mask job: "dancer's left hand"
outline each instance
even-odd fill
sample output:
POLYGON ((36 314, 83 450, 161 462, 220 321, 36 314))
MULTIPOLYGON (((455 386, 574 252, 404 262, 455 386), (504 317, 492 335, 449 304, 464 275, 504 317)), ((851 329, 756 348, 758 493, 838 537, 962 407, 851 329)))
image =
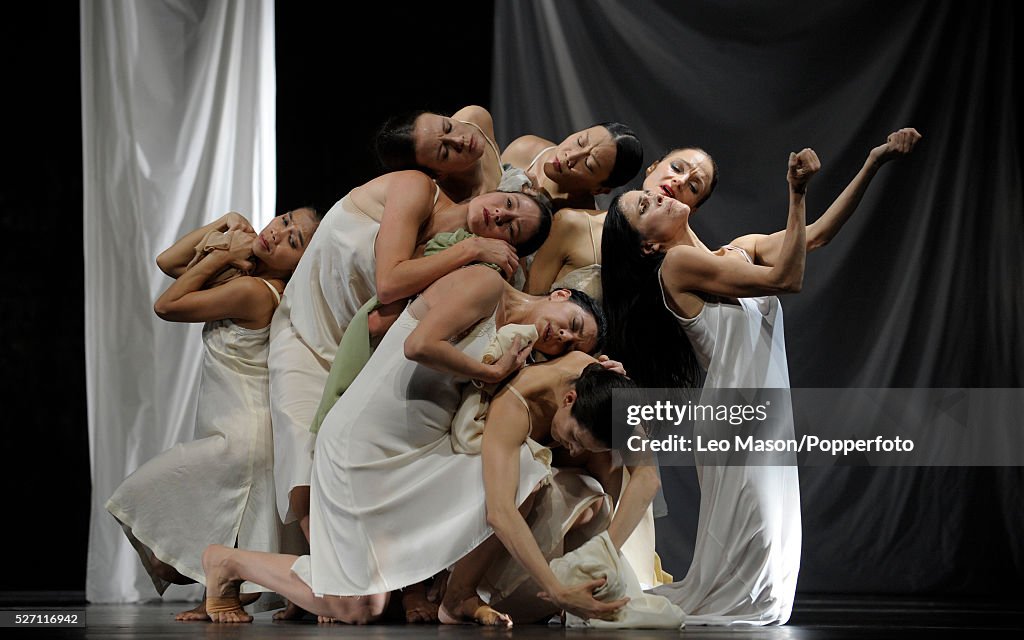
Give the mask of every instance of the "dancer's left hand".
POLYGON ((914 147, 922 137, 920 133, 914 128, 903 128, 888 135, 886 143, 874 148, 869 155, 876 164, 880 165, 893 159, 908 155, 912 152, 914 147))

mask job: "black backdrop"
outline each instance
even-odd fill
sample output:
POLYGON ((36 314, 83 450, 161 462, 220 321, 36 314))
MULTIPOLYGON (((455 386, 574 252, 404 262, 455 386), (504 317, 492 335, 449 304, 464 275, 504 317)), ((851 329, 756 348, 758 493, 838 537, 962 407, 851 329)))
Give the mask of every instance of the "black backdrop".
MULTIPOLYGON (((0 236, 7 241, 0 259, 6 279, 0 293, 2 424, 6 432, 3 477, 9 500, 4 538, 8 561, 0 581, 0 591, 83 590, 88 526, 89 469, 85 408, 82 257, 81 142, 78 11, 74 3, 55 8, 40 4, 7 9, 0 28, 0 55, 5 73, 4 129, 6 146, 0 173, 0 236)), ((278 210, 310 203, 325 209, 349 189, 377 173, 368 149, 373 130, 388 114, 421 107, 444 111, 475 103, 502 109, 490 102, 494 6, 492 1, 364 7, 361 14, 335 4, 277 2, 278 112, 278 210)), ((896 592, 1019 593, 1023 558, 1019 540, 1022 505, 1020 470, 966 469, 951 475, 937 469, 910 475, 891 470, 846 469, 835 493, 807 519, 801 590, 851 591, 850 585, 881 585, 869 590, 896 592), (894 513, 885 531, 829 529, 861 491, 881 485, 906 498, 907 512, 894 513), (941 507, 966 526, 950 532, 942 520, 921 521, 911 507, 922 492, 942 496, 941 507), (828 569, 834 556, 862 559, 842 564, 851 579, 834 581, 828 569), (882 568, 888 554, 879 554, 879 538, 894 546, 905 562, 882 568), (936 548, 955 550, 937 561, 936 548)), ((997 33, 996 57, 1012 61, 1020 46, 1012 37, 997 33)), ((963 363, 952 362, 942 384, 962 384, 963 363)), ((666 539, 687 526, 684 520, 658 522, 666 539)), ((1013 378, 978 380, 979 386, 1020 385, 1022 371, 1013 378)), ((686 551, 669 553, 671 571, 685 572, 686 551)), ((1020 106, 1019 65, 1008 96, 1020 106)), ((977 172, 991 174, 990 157, 979 151, 977 172)), ((1003 335, 1019 344, 1019 327, 1005 327, 1003 335)), ((497 131, 501 143, 528 131, 497 131)), ((553 116, 551 131, 537 132, 558 136, 563 124, 553 116)), ((1020 131, 1004 132, 1016 139, 1015 152, 1021 150, 1020 131)), ((1019 13, 1010 11, 1013 27, 1020 24, 1019 13)), ((955 98, 969 105, 969 95, 955 98)), ((935 100, 954 100, 936 93, 935 100)))

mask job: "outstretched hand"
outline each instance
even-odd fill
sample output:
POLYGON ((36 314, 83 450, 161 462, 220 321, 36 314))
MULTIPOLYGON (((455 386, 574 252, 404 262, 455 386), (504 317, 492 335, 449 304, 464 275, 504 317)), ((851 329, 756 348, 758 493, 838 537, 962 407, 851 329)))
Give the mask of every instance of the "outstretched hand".
POLYGON ((586 620, 592 618, 597 618, 605 620, 613 620, 618 611, 629 602, 629 597, 609 602, 602 602, 594 598, 593 592, 605 584, 606 579, 602 578, 573 587, 565 589, 557 598, 546 592, 538 592, 538 597, 549 601, 567 612, 586 620))
POLYGON ((923 137, 916 129, 907 127, 889 134, 885 143, 872 149, 869 155, 878 166, 890 160, 911 154, 916 143, 923 137))
POLYGON ((806 148, 798 153, 791 153, 789 157, 787 179, 792 190, 797 193, 805 193, 808 183, 813 176, 820 168, 820 162, 815 152, 811 148, 806 148))
POLYGON ((221 222, 222 230, 226 232, 230 231, 239 230, 248 233, 254 233, 254 229, 249 221, 239 213, 235 212, 230 212, 221 217, 221 222))

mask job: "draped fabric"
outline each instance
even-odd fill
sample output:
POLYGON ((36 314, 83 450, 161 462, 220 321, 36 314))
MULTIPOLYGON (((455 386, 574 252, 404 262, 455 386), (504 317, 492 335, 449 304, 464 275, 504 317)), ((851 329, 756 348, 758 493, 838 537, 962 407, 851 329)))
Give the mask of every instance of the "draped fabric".
MULTIPOLYGON (((153 300, 171 283, 156 267, 154 257, 184 234, 232 210, 244 213, 258 229, 272 218, 275 194, 275 130, 274 5, 272 0, 150 0, 146 2, 81 1, 81 56, 84 186, 85 321, 88 414, 92 491, 86 594, 91 603, 135 601, 157 595, 133 549, 103 505, 125 476, 154 455, 193 435, 201 349, 200 326, 161 322, 152 311, 153 300)), ((178 596, 198 597, 201 586, 178 590, 178 596)))
MULTIPOLYGON (((528 132, 559 141, 573 131, 610 119, 630 124, 644 143, 647 165, 675 146, 698 145, 715 156, 722 178, 713 196, 693 217, 693 227, 709 247, 720 245, 741 234, 784 229, 787 209, 785 174, 788 152, 812 146, 823 163, 808 192, 808 221, 815 219, 858 171, 870 149, 899 127, 914 126, 925 136, 911 157, 883 166, 853 218, 829 246, 809 256, 802 293, 785 298, 789 362, 793 387, 1020 387, 1024 381, 1024 343, 1017 334, 1024 323, 1024 232, 1014 59, 1014 10, 1010 3, 978 2, 966 9, 952 2, 767 3, 752 1, 497 1, 492 110, 502 144, 528 132)), ((801 468, 804 538, 800 590, 807 592, 1019 592, 1024 560, 1021 468, 801 468)), ((684 575, 692 552, 699 492, 691 468, 662 469, 670 516, 658 521, 658 548, 669 572, 684 575)))

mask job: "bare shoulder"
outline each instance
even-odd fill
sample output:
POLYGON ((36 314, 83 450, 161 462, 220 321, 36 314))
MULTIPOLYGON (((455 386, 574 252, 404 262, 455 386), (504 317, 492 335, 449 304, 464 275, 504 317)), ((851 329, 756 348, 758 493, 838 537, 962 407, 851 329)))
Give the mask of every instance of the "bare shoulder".
POLYGON ((267 324, 277 305, 277 298, 270 289, 266 281, 260 278, 252 276, 242 276, 229 281, 217 288, 222 293, 236 298, 246 313, 240 315, 243 319, 253 321, 259 324, 263 320, 260 326, 267 324))
POLYGON ((553 146, 554 143, 534 135, 526 135, 513 140, 506 148, 502 155, 502 161, 524 169, 539 152, 548 147, 553 146))
POLYGON ((469 105, 456 112, 452 117, 457 120, 466 121, 471 122, 479 127, 493 136, 493 119, 489 111, 484 107, 477 105, 469 105))
POLYGON ((386 200, 389 193, 398 192, 409 193, 414 196, 428 193, 432 198, 434 186, 433 180, 425 174, 416 170, 403 170, 383 174, 352 190, 351 194, 356 197, 371 197, 382 202, 386 200))
POLYGON ((446 298, 450 299, 452 295, 456 295, 461 299, 480 300, 496 304, 504 291, 505 283, 501 276, 495 270, 483 265, 472 265, 454 271, 440 278, 426 289, 423 295, 432 301, 446 298))

